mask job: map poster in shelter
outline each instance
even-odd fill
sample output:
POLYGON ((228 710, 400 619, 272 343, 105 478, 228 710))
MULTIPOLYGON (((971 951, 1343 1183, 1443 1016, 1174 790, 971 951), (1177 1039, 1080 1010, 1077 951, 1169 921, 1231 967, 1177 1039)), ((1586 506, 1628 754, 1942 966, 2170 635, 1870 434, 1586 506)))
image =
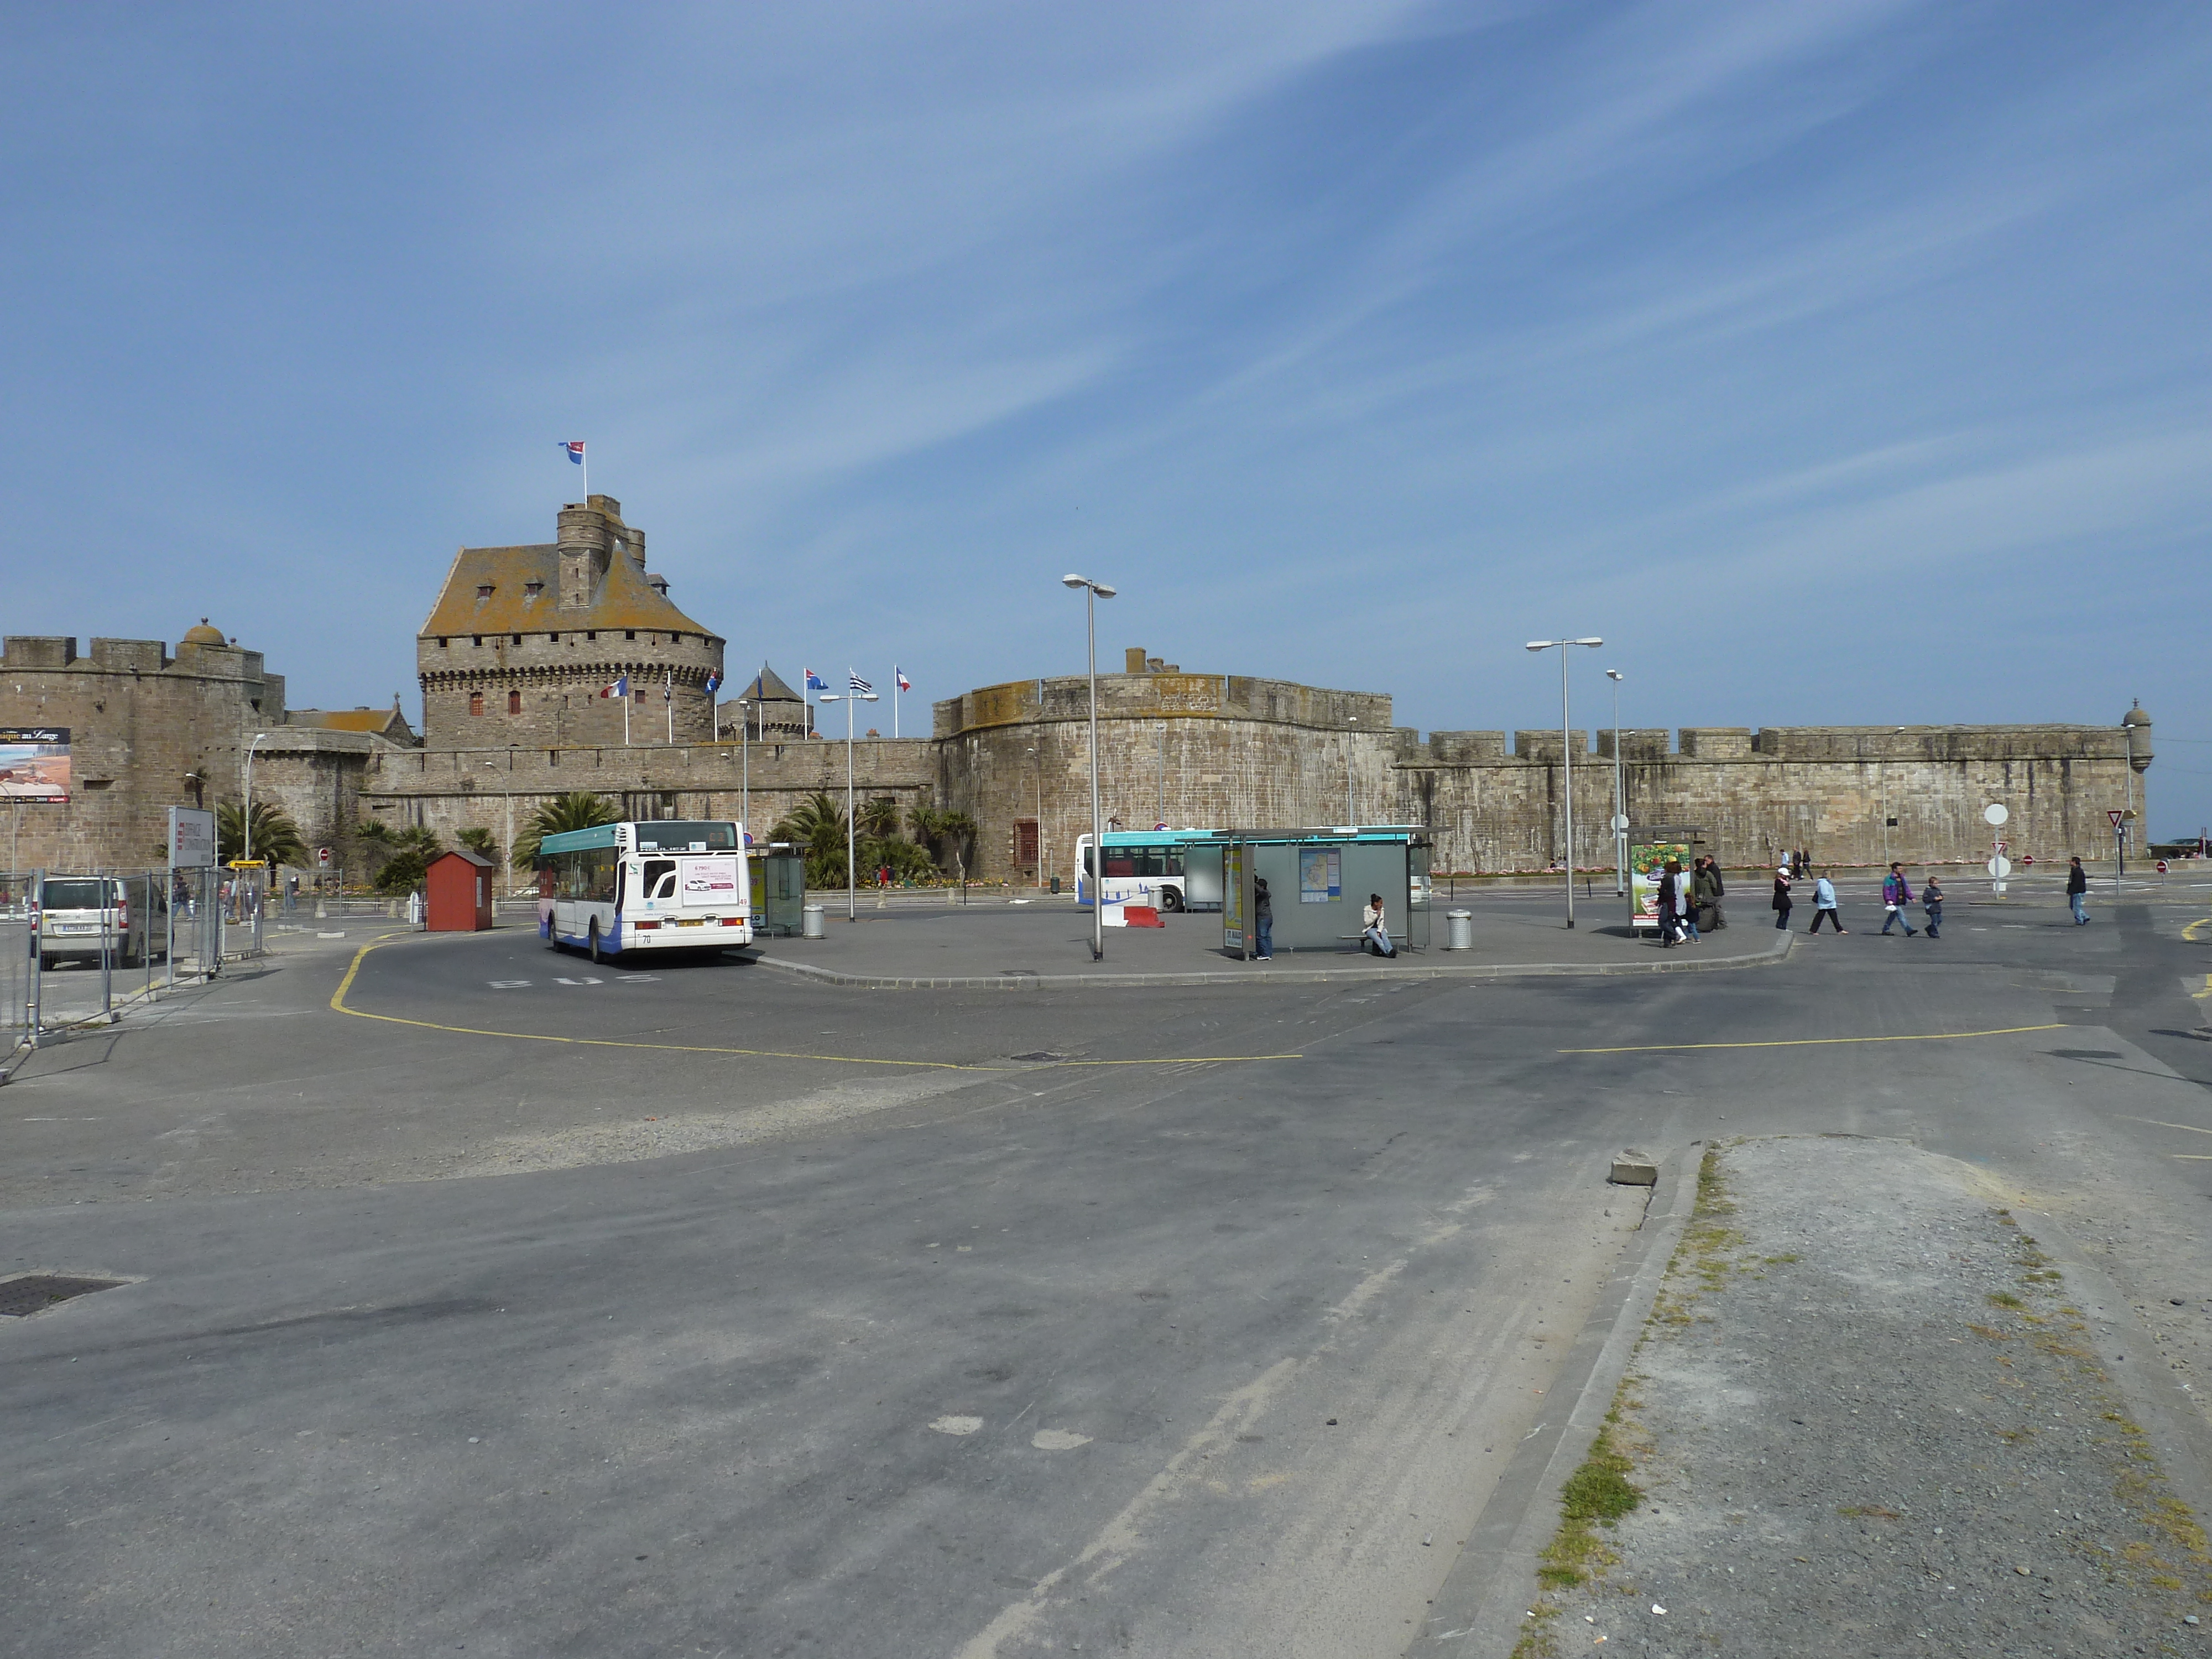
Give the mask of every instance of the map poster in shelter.
POLYGON ((1300 903, 1325 903, 1341 896, 1341 852, 1338 848, 1302 848, 1298 850, 1299 898, 1300 903))
POLYGON ((1632 840, 1629 851, 1632 927, 1657 929, 1660 880, 1668 860, 1677 860, 1686 875, 1694 857, 1689 840, 1656 839, 1648 842, 1632 840))
POLYGON ((19 802, 66 804, 70 799, 71 773, 70 727, 0 727, 0 799, 19 802))

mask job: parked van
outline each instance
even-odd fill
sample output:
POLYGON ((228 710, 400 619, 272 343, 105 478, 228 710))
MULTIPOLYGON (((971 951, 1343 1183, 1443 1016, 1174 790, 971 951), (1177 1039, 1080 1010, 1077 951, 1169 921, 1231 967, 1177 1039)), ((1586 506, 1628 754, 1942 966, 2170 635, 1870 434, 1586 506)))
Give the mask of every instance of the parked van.
POLYGON ((48 970, 64 962, 100 963, 104 940, 112 964, 129 967, 143 964, 150 949, 157 957, 166 950, 165 897, 160 881, 132 884, 118 878, 83 876, 48 876, 44 881, 43 901, 38 920, 40 964, 48 970), (150 890, 151 903, 144 902, 150 890))

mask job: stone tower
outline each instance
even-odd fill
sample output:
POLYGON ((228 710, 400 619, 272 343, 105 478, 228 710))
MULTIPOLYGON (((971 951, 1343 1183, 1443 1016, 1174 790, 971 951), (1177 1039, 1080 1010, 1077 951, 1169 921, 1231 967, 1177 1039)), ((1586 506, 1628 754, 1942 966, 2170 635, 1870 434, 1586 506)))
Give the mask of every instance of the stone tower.
POLYGON ((561 509, 555 544, 460 550, 418 640, 418 674, 424 701, 424 744, 434 749, 538 748, 619 745, 625 740, 622 702, 602 693, 628 678, 629 742, 637 746, 668 744, 678 744, 711 741, 714 714, 708 679, 720 673, 725 642, 672 605, 665 579, 647 571, 644 532, 626 525, 614 498, 597 494, 561 509))

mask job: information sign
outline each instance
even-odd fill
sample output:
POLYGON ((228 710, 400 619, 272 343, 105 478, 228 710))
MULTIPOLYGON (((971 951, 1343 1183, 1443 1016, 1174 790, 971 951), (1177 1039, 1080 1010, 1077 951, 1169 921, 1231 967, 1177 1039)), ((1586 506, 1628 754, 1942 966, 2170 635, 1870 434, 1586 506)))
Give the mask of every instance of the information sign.
POLYGON ((211 811, 172 806, 167 809, 167 859, 171 869, 212 868, 217 861, 216 815, 211 811))

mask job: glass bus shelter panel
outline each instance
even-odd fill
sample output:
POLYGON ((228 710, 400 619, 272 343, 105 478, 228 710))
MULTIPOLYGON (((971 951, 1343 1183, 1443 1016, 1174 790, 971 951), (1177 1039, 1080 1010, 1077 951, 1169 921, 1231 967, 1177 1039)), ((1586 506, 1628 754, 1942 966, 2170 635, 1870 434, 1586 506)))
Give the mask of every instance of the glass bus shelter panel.
POLYGON ((1182 851, 1185 905, 1190 909, 1214 909, 1222 908, 1224 899, 1223 849, 1218 846, 1188 846, 1182 851))
POLYGON ((800 855, 773 853, 754 859, 756 933, 766 937, 796 937, 801 933, 805 886, 805 860, 800 855))
POLYGON ((1427 950, 1431 943, 1431 915, 1432 891, 1431 876, 1433 847, 1428 842, 1412 843, 1407 849, 1409 891, 1405 921, 1407 946, 1415 950, 1427 950))
POLYGON ((1356 908, 1347 913, 1342 879, 1342 847, 1328 843, 1263 843, 1249 847, 1255 873, 1269 883, 1272 915, 1272 943, 1276 951, 1346 950, 1358 930, 1356 908))

